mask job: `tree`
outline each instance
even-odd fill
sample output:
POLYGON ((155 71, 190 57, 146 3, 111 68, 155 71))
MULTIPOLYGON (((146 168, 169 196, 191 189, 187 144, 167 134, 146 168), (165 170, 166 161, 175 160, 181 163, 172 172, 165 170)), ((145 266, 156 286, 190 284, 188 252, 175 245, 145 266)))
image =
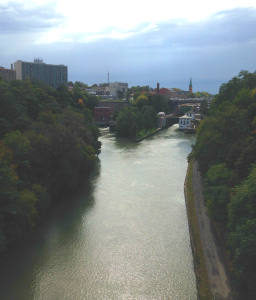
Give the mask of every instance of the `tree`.
POLYGON ((157 116, 152 106, 146 105, 144 105, 142 109, 142 118, 143 128, 147 129, 151 129, 156 128, 157 124, 157 116))
MULTIPOLYGON (((98 129, 94 123, 91 112, 83 105, 79 105, 65 86, 55 89, 44 86, 39 83, 32 83, 28 81, 16 81, 8 82, 0 81, 0 219, 0 252, 4 251, 14 243, 35 229, 40 219, 42 220, 45 213, 52 203, 58 199, 63 200, 60 196, 77 188, 81 183, 86 184, 89 175, 96 161, 96 157, 100 150, 100 143, 97 139, 99 135, 98 129)), ((93 107, 96 101, 89 98, 88 106, 93 107)), ((76 86, 82 86, 79 82, 76 86)))
POLYGON ((120 111, 117 118, 116 125, 117 134, 122 137, 134 138, 135 137, 137 132, 142 128, 142 114, 136 108, 132 107, 125 107, 124 109, 120 111))
POLYGON ((230 184, 231 171, 227 168, 225 164, 222 163, 211 166, 206 174, 205 183, 205 193, 207 205, 209 211, 212 217, 217 221, 223 223, 221 224, 226 224, 227 218, 227 206, 229 202, 230 190, 229 184, 230 184))
POLYGON ((221 86, 219 93, 214 99, 208 112, 208 116, 202 121, 197 132, 197 139, 193 151, 193 156, 198 159, 204 180, 205 196, 210 215, 221 232, 226 242, 232 263, 232 276, 240 290, 239 299, 256 299, 255 285, 256 275, 256 241, 255 237, 256 227, 256 168, 255 164, 256 138, 256 73, 250 73, 242 70, 237 76, 221 86))
POLYGON ((167 113, 168 111, 168 100, 165 96, 157 94, 155 95, 153 95, 149 96, 149 104, 153 106, 153 107, 156 112, 156 113, 161 112, 163 112, 167 113))
POLYGON ((148 105, 149 104, 149 100, 147 96, 145 94, 141 94, 135 99, 134 103, 140 110, 144 105, 148 105))
POLYGON ((204 115, 207 115, 208 113, 208 104, 206 100, 205 100, 201 102, 200 107, 200 113, 204 115))
POLYGON ((256 227, 256 184, 255 186, 256 178, 256 166, 254 166, 248 178, 239 185, 235 187, 230 201, 228 213, 228 226, 230 231, 229 236, 229 245, 232 252, 235 268, 235 275, 238 282, 239 280, 244 293, 248 293, 248 299, 253 299, 252 292, 253 295, 256 276, 255 270, 256 264, 256 241, 255 237, 256 227))

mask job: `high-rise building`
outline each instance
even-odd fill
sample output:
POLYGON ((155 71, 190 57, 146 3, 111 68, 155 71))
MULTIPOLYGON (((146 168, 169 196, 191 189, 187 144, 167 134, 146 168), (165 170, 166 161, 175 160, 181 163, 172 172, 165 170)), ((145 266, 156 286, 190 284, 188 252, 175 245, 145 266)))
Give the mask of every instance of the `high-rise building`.
POLYGON ((50 86, 56 88, 62 85, 67 85, 68 75, 67 66, 63 65, 56 65, 48 64, 44 63, 42 59, 34 59, 34 62, 26 62, 19 60, 14 63, 14 68, 16 72, 16 80, 22 80, 29 79, 32 81, 38 81, 50 86))
POLYGON ((16 73, 15 71, 11 69, 7 69, 3 67, 0 67, 0 74, 1 78, 7 81, 11 81, 16 79, 16 73))

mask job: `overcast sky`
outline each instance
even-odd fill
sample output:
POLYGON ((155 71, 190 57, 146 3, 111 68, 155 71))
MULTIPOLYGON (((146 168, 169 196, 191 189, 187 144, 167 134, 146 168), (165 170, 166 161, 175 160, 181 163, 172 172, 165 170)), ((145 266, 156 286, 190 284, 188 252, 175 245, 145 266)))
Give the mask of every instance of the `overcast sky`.
POLYGON ((92 83, 106 82, 109 71, 111 81, 124 81, 132 85, 148 85, 155 87, 158 80, 161 86, 188 89, 189 80, 192 76, 194 90, 217 93, 221 83, 226 82, 242 70, 256 71, 256 0, 217 0, 213 1, 197 0, 190 1, 180 0, 160 0, 151 2, 147 0, 131 0, 127 1, 117 0, 100 1, 68 0, 16 0, 10 1, 0 0, 0 65, 7 67, 16 60, 32 61, 36 57, 41 57, 47 63, 68 65, 68 80, 92 83))

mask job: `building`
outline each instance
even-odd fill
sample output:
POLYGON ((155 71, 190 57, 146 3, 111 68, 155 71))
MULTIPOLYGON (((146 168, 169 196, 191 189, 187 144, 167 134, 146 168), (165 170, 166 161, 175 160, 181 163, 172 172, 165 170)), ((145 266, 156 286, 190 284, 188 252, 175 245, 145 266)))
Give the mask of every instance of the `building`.
POLYGON ((115 98, 124 98, 126 96, 128 89, 128 83, 116 82, 112 82, 114 83, 109 83, 109 89, 110 95, 114 96, 112 97, 115 98))
POLYGON ((159 94, 167 97, 170 99, 186 99, 191 97, 192 89, 192 81, 190 81, 191 86, 188 88, 190 89, 189 91, 185 91, 177 88, 160 88, 160 84, 158 82, 157 84, 157 88, 152 91, 151 94, 159 94))
POLYGON ((100 125, 104 125, 106 126, 110 125, 110 121, 112 120, 113 116, 125 107, 129 105, 129 103, 125 101, 118 101, 116 100, 112 101, 108 101, 104 100, 106 101, 100 101, 98 105, 94 109, 94 118, 96 122, 96 124, 100 125))
POLYGON ((94 118, 97 125, 102 126, 109 126, 112 114, 112 110, 111 107, 99 106, 101 107, 95 107, 94 110, 94 118))
POLYGON ((44 63, 42 59, 35 59, 34 62, 26 62, 19 60, 14 63, 14 68, 16 72, 16 80, 22 80, 29 79, 32 81, 36 81, 41 82, 49 86, 56 88, 62 85, 66 85, 68 78, 68 73, 67 66, 61 65, 56 65, 48 64, 44 63))
POLYGON ((109 107, 111 109, 111 113, 112 115, 118 112, 124 108, 125 107, 129 105, 129 103, 125 101, 120 101, 114 100, 112 101, 106 100, 104 101, 100 101, 98 105, 98 107, 109 107))
POLYGON ((187 112, 184 116, 180 117, 179 118, 179 129, 184 130, 187 132, 195 132, 195 130, 199 124, 202 118, 202 115, 195 110, 194 110, 187 112))
POLYGON ((188 115, 183 115, 185 116, 179 117, 179 129, 183 130, 186 129, 192 129, 194 128, 192 122, 193 117, 192 117, 188 115))
POLYGON ((16 80, 16 73, 15 71, 11 69, 7 69, 3 67, 0 67, 0 75, 3 80, 9 81, 16 80))
POLYGON ((166 119, 165 115, 166 116, 164 112, 158 112, 157 116, 158 128, 161 128, 162 129, 166 127, 166 119))

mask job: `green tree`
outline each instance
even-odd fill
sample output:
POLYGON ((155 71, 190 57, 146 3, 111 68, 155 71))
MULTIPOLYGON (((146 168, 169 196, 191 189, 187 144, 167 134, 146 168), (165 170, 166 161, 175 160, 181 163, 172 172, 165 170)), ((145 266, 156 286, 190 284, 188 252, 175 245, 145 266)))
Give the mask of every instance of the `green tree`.
POLYGON ((148 129, 152 129, 157 127, 157 116, 153 107, 149 105, 144 105, 142 109, 142 120, 143 128, 148 129))
POLYGON ((227 243, 232 262, 232 276, 239 288, 239 299, 256 299, 255 285, 256 273, 256 247, 255 243, 256 221, 256 190, 255 186, 256 178, 255 156, 256 146, 256 73, 250 73, 246 71, 241 71, 238 76, 234 77, 227 83, 223 84, 214 99, 208 112, 207 118, 202 121, 197 132, 197 137, 192 156, 198 159, 204 180, 204 185, 207 204, 210 214, 217 224, 220 232, 224 233, 223 237, 227 243))
POLYGON ((149 104, 153 106, 153 107, 157 114, 159 112, 163 112, 167 113, 169 108, 168 105, 168 100, 165 96, 158 94, 154 95, 149 96, 149 104))
MULTIPOLYGON (((86 184, 87 179, 95 164, 97 155, 100 151, 99 132, 92 118, 91 111, 87 109, 85 105, 79 105, 65 86, 55 89, 44 86, 39 83, 32 83, 28 81, 16 81, 8 82, 0 81, 0 252, 4 251, 14 243, 35 229, 38 222, 44 218, 46 212, 54 201, 61 200, 60 196, 75 189, 81 184, 86 184)), ((92 102, 88 102, 91 109, 95 104, 95 99, 87 98, 92 102)))
POLYGON ((217 221, 226 224, 227 218, 227 206, 229 202, 230 190, 229 184, 230 184, 231 171, 225 166, 226 165, 222 163, 211 166, 206 174, 205 183, 205 193, 208 210, 213 218, 217 221))
POLYGON ((144 106, 149 104, 149 100, 147 96, 145 94, 141 94, 135 99, 134 104, 140 109, 144 106))
POLYGON ((256 264, 256 241, 255 237, 256 227, 256 184, 255 186, 256 178, 256 167, 254 166, 248 178, 242 182, 239 186, 235 187, 234 192, 231 197, 228 214, 228 226, 230 231, 229 238, 229 243, 233 256, 236 278, 239 283, 239 280, 244 293, 248 293, 248 299, 254 299, 251 298, 255 291, 254 288, 256 276, 255 270, 256 264))
POLYGON ((137 109, 133 107, 127 107, 120 111, 120 112, 117 118, 116 125, 116 130, 118 135, 122 137, 134 138, 139 130, 142 129, 142 116, 141 112, 137 109))

